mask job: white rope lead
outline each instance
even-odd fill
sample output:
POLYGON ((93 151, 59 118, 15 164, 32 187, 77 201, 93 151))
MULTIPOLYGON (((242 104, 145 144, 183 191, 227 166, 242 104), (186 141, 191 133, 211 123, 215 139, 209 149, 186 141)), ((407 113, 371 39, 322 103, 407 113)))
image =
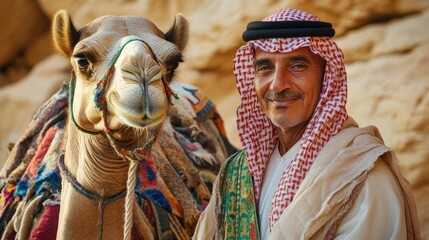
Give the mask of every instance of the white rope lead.
POLYGON ((131 235, 131 233, 133 225, 133 217, 134 195, 134 190, 136 182, 136 170, 139 163, 138 161, 132 160, 131 159, 128 174, 127 186, 127 190, 125 202, 125 212, 124 233, 124 240, 131 240, 132 233, 131 235))

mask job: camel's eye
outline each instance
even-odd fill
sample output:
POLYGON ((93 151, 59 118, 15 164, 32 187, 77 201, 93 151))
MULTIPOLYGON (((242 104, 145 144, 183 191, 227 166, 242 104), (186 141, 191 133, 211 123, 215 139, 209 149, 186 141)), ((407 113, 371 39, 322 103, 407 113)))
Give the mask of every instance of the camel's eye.
POLYGON ((81 70, 84 70, 89 66, 89 62, 86 57, 78 57, 76 58, 77 62, 78 65, 81 70))
POLYGON ((173 78, 175 71, 177 68, 179 64, 177 61, 176 63, 175 63, 171 65, 167 68, 166 77, 168 80, 166 81, 171 81, 172 77, 173 78))
POLYGON ((91 65, 92 65, 86 56, 82 55, 76 55, 78 56, 74 56, 80 73, 84 74, 84 75, 88 81, 89 80, 93 77, 93 70, 91 65))
POLYGON ((179 62, 175 62, 175 63, 171 65, 170 70, 171 71, 173 71, 177 69, 179 64, 179 62))

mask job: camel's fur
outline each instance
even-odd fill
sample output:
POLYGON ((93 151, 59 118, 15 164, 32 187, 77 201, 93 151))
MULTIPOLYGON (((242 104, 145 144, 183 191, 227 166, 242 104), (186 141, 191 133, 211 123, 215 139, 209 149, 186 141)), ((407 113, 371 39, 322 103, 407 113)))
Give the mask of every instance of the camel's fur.
MULTIPOLYGON (((210 192, 204 181, 212 182, 222 161, 227 157, 227 149, 217 127, 211 119, 199 119, 185 96, 170 102, 164 84, 170 84, 174 75, 174 71, 182 60, 182 52, 186 46, 188 35, 188 26, 185 18, 177 14, 173 27, 165 34, 152 23, 144 18, 129 16, 124 17, 110 16, 101 17, 77 30, 66 11, 60 11, 54 16, 52 33, 54 44, 57 50, 70 59, 74 74, 74 87, 73 106, 69 106, 68 118, 64 140, 65 155, 64 162, 71 173, 87 190, 106 197, 116 194, 126 187, 130 163, 117 154, 104 134, 93 135, 82 132, 70 119, 70 113, 74 113, 76 123, 85 130, 93 132, 105 132, 101 114, 95 107, 93 92, 97 83, 106 71, 109 61, 124 42, 132 36, 141 38, 144 42, 134 41, 123 48, 122 52, 114 66, 114 70, 105 94, 107 101, 108 127, 114 131, 114 136, 122 147, 130 149, 144 145, 150 136, 160 129, 159 136, 150 153, 160 175, 180 206, 180 213, 169 215, 169 219, 177 224, 184 224, 186 231, 175 228, 174 233, 184 238, 190 237, 202 209, 195 204, 196 199, 203 205, 207 203, 210 197, 210 192), (196 152, 198 161, 205 161, 200 171, 188 160, 189 156, 178 142, 178 138, 183 138, 175 129, 173 125, 178 125, 187 130, 190 138, 199 140, 201 145, 205 145, 205 151, 196 152)), ((61 203, 57 239, 97 239, 99 235, 100 212, 99 202, 91 200, 75 191, 63 177, 61 193, 61 203)), ((105 205, 103 222, 103 239, 122 239, 124 220, 124 198, 105 205)), ((135 205, 133 212, 134 229, 137 236, 146 239, 158 238, 157 232, 141 209, 135 205)), ((26 214, 20 214, 29 203, 22 201, 18 203, 16 213, 13 217, 21 226, 14 227, 8 224, 5 230, 21 229, 21 237, 28 237, 30 233, 28 229, 37 225, 38 217, 33 220, 26 214), (30 225, 26 229, 22 229, 23 225, 30 225)), ((173 86, 177 83, 171 83, 173 90, 182 88, 173 86)), ((30 203, 33 208, 36 198, 30 203)))

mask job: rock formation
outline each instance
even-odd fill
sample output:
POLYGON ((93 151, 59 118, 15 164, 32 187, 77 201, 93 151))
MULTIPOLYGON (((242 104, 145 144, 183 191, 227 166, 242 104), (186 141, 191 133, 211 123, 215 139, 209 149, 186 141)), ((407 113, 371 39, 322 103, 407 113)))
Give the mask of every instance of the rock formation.
POLYGON ((46 34, 49 28, 49 20, 58 9, 67 9, 75 18, 78 26, 102 15, 142 15, 153 21, 164 30, 168 28, 176 13, 181 11, 190 23, 190 41, 185 53, 185 64, 180 67, 177 80, 198 85, 216 104, 223 117, 229 137, 236 146, 240 145, 235 127, 235 110, 239 103, 232 73, 232 60, 236 50, 242 44, 241 35, 248 21, 259 20, 280 8, 293 7, 308 11, 326 21, 331 21, 337 31, 336 40, 345 53, 349 83, 349 113, 362 125, 377 124, 387 145, 393 148, 397 154, 404 173, 411 183, 414 190, 420 218, 423 239, 429 239, 429 231, 426 227, 429 223, 429 178, 426 173, 429 168, 429 78, 429 67, 429 32, 427 28, 429 21, 429 0, 397 0, 372 2, 328 0, 315 2, 308 0, 286 1, 275 0, 243 1, 218 0, 214 1, 144 0, 129 1, 121 0, 111 2, 74 0, 59 1, 51 0, 16 0, 12 7, 0 2, 0 19, 2 32, 0 43, 8 49, 0 51, 0 85, 6 85, 0 89, 0 114, 2 118, 0 126, 0 165, 4 162, 7 152, 7 143, 15 141, 24 130, 39 105, 54 92, 59 83, 68 78, 67 60, 54 55, 43 62, 39 61, 53 52, 46 34), (26 74, 19 82, 11 83, 26 74))

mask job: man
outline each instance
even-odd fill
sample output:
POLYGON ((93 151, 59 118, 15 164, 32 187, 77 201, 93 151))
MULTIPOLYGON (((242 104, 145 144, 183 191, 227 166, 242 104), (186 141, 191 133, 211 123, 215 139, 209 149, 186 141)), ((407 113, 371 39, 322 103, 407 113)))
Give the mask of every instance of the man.
POLYGON ((308 13, 292 9, 286 9, 273 14, 262 21, 250 23, 242 38, 248 42, 238 50, 234 60, 234 74, 242 102, 237 111, 237 125, 244 150, 237 153, 225 162, 218 176, 210 203, 201 216, 194 235, 195 239, 390 239, 420 239, 420 235, 416 210, 410 186, 402 176, 394 153, 384 145, 376 127, 359 128, 356 122, 346 112, 347 84, 342 52, 330 38, 335 33, 330 24, 323 22, 308 13))

